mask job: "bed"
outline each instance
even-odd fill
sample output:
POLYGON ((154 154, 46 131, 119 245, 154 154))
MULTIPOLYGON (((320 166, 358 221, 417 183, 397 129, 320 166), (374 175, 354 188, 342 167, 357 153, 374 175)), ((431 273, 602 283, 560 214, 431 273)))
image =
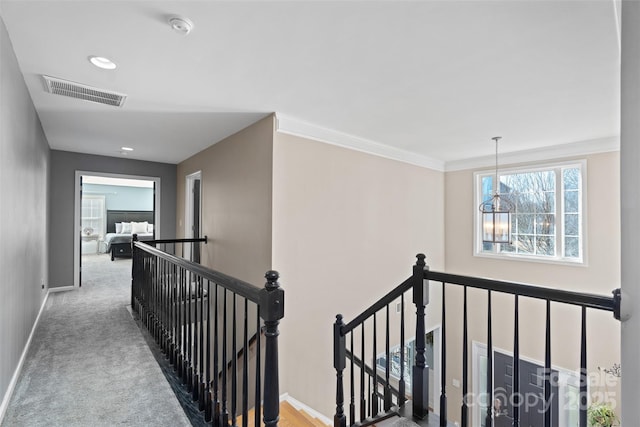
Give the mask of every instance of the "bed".
POLYGON ((111 254, 112 262, 117 257, 131 257, 131 242, 133 234, 137 234, 139 240, 144 241, 154 240, 154 215, 153 211, 137 211, 107 210, 107 233, 104 238, 104 252, 111 254))

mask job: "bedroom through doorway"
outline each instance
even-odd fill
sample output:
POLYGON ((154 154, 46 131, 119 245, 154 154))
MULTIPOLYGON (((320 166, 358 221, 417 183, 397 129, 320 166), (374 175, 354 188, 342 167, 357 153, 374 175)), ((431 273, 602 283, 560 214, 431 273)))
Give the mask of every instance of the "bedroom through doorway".
POLYGON ((159 178, 87 172, 77 171, 76 176, 78 190, 76 194, 76 213, 77 235, 75 239, 75 286, 80 287, 102 279, 114 269, 131 268, 131 242, 133 234, 137 234, 140 240, 153 240, 159 233, 159 178))

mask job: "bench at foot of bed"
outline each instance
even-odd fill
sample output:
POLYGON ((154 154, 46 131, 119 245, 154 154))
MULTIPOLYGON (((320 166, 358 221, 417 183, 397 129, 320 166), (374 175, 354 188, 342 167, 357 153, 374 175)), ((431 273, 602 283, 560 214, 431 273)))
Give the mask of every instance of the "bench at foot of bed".
POLYGON ((132 256, 131 251, 131 243, 118 243, 111 245, 111 260, 114 261, 116 257, 121 258, 129 258, 132 256))

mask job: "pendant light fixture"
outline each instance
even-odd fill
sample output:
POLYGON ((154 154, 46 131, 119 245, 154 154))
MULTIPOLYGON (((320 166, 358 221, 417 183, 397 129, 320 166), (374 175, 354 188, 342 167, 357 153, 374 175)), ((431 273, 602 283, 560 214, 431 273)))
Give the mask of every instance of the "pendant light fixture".
POLYGON ((493 137, 496 147, 496 162, 494 188, 494 195, 489 199, 482 202, 479 207, 482 217, 482 239, 483 243, 494 243, 511 244, 511 214, 512 206, 510 202, 500 197, 500 183, 498 173, 498 144, 501 137, 493 137))

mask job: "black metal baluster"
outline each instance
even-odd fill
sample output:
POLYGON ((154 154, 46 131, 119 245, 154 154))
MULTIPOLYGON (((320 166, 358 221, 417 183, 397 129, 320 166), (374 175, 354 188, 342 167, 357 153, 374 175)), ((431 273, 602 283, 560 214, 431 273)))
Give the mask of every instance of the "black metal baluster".
POLYGON ((425 351, 426 347, 425 336, 425 308, 428 303, 429 293, 427 283, 424 279, 424 271, 427 269, 424 254, 418 254, 416 264, 413 268, 413 301, 416 306, 416 329, 415 352, 415 363, 412 369, 412 400, 413 416, 423 420, 428 414, 428 399, 429 389, 428 368, 426 364, 425 351))
POLYGON ((156 269, 155 285, 156 291, 156 335, 156 341, 160 349, 163 350, 163 316, 162 318, 163 310, 162 285, 162 271, 165 261, 166 260, 160 259, 156 269))
POLYGON ((167 271, 169 267, 169 263, 165 260, 163 264, 162 272, 161 287, 161 294, 163 302, 163 349, 166 356, 170 355, 169 348, 169 301, 168 284, 167 271))
POLYGON ((181 339, 180 364, 179 369, 180 377, 185 385, 186 383, 186 336, 186 306, 187 302, 186 289, 186 276, 184 268, 180 268, 180 279, 181 299, 180 303, 181 319, 181 325, 180 329, 181 339))
POLYGON ((512 396, 511 398, 513 407, 513 411, 512 415, 513 419, 513 427, 519 427, 520 425, 520 379, 519 374, 520 370, 519 332, 519 300, 518 295, 515 295, 514 308, 514 345, 513 366, 512 389, 512 396))
MULTIPOLYGON (((204 291, 204 280, 201 276, 199 279, 200 305, 200 343, 199 347, 200 351, 199 360, 200 358, 199 371, 199 375, 200 379, 199 384, 199 410, 202 411, 205 409, 205 398, 204 394, 205 388, 204 368, 205 362, 208 366, 210 359, 205 360, 204 357, 205 356, 204 351, 205 347, 204 340, 204 325, 205 327, 204 318, 205 314, 204 309, 205 292, 204 291)), ((209 297, 207 293, 207 303, 209 297)))
POLYGON ((441 337, 441 363, 442 367, 441 372, 441 385, 440 408, 440 427, 447 427, 447 407, 446 384, 446 311, 446 300, 445 283, 442 281, 442 314, 441 337))
POLYGON ((175 366, 175 311, 176 307, 175 302, 175 283, 174 278, 175 264, 171 264, 169 269, 169 273, 168 286, 167 291, 169 295, 169 361, 171 365, 175 366))
POLYGON ((177 270, 177 266, 174 264, 173 271, 173 284, 174 306, 174 338, 173 359, 172 363, 175 371, 177 367, 178 362, 179 340, 179 309, 180 305, 179 292, 179 286, 177 270))
POLYGON ((371 393, 372 416, 379 414, 378 397, 377 367, 377 327, 376 312, 373 315, 373 335, 372 352, 373 386, 372 395, 371 393))
POLYGON ((205 396, 205 405, 204 409, 205 413, 205 421, 210 422, 212 418, 212 413, 211 406, 212 402, 211 391, 211 365, 212 361, 211 352, 211 291, 210 280, 207 278, 207 309, 206 313, 207 323, 206 346, 206 361, 205 396))
POLYGON ((468 324, 467 301, 467 286, 465 285, 463 289, 463 331, 462 354, 462 398, 463 396, 461 412, 461 427, 469 427, 468 387, 468 324))
POLYGON ((194 297, 193 298, 193 389, 192 396, 194 402, 200 402, 200 380, 202 377, 202 357, 200 356, 202 353, 202 323, 198 321, 198 312, 202 318, 202 310, 198 310, 198 301, 200 301, 200 308, 202 308, 202 295, 200 292, 200 277, 194 275, 193 288, 194 297))
POLYGON ((228 376, 227 353, 227 290, 225 287, 223 295, 224 298, 223 315, 222 359, 221 371, 222 379, 222 395, 221 424, 226 427, 229 423, 229 416, 227 404, 227 382, 228 376))
POLYGON ((197 381, 198 379, 198 326, 197 322, 198 316, 198 312, 197 277, 194 273, 190 273, 190 281, 189 285, 191 314, 190 319, 190 325, 191 329, 190 333, 191 347, 190 345, 191 355, 190 359, 191 361, 191 373, 190 377, 191 383, 191 393, 193 401, 197 401, 198 393, 197 381))
POLYGON ((261 426, 261 407, 260 402, 262 401, 261 396, 261 338, 262 330, 261 325, 260 306, 256 305, 256 366, 255 373, 256 377, 255 398, 255 415, 254 426, 261 426))
POLYGON ((219 396, 219 376, 222 370, 219 367, 219 323, 218 300, 219 290, 217 282, 215 288, 214 325, 214 339, 213 384, 213 403, 212 401, 213 423, 214 427, 219 427, 221 424, 221 410, 219 396))
POLYGON ((544 427, 551 427, 551 417, 552 413, 551 408, 551 376, 552 372, 551 367, 551 323, 550 304, 550 300, 546 300, 546 322, 545 357, 545 373, 544 390, 545 406, 544 427))
POLYGON ((182 378, 182 371, 183 361, 182 352, 184 347, 183 336, 183 305, 184 297, 182 287, 182 269, 176 266, 176 276, 177 310, 176 314, 177 322, 176 321, 177 337, 176 364, 174 367, 177 373, 178 377, 182 378))
POLYGON ((356 423, 355 414, 355 389, 354 366, 354 360, 355 356, 354 349, 354 333, 352 330, 350 333, 350 350, 351 354, 350 367, 350 419, 349 417, 350 422, 349 425, 352 425, 356 423))
MULTIPOLYGON (((368 402, 367 401, 368 406, 367 410, 368 416, 372 416, 372 398, 371 400, 372 393, 371 386, 372 380, 372 376, 368 374, 367 375, 367 382, 368 392, 367 396, 369 397, 368 402)), ((363 365, 365 364, 363 358, 363 365)), ((363 368, 364 370, 364 365, 363 368)))
POLYGON ((360 421, 363 422, 367 417, 367 400, 365 394, 365 368, 364 363, 366 359, 365 356, 365 323, 363 322, 361 326, 361 357, 362 365, 360 368, 360 421))
POLYGON ((237 328, 236 293, 233 293, 232 324, 232 356, 231 381, 232 379, 231 404, 232 426, 236 426, 237 408, 237 328))
POLYGON ((244 317, 243 330, 244 336, 243 345, 243 370, 242 393, 242 421, 243 427, 248 427, 248 372, 249 366, 248 362, 249 356, 248 327, 248 300, 244 297, 244 317))
POLYGON ((487 362, 486 383, 487 387, 486 394, 487 398, 486 407, 486 416, 485 427, 493 427, 493 356, 492 333, 492 319, 491 296, 491 290, 488 290, 487 331, 487 362))
POLYGON ((586 307, 583 306, 581 312, 581 339, 580 385, 579 427, 587 427, 588 388, 587 390, 588 383, 587 372, 587 334, 586 311, 586 307))
POLYGON ((344 413, 344 397, 343 374, 345 367, 346 349, 345 342, 345 338, 341 331, 341 330, 344 325, 343 319, 341 314, 337 314, 334 326, 334 367, 336 371, 336 412, 334 416, 334 427, 346 427, 346 417, 344 413))
POLYGON ((170 356, 169 345, 170 347, 170 331, 169 308, 170 310, 168 287, 168 278, 167 272, 170 267, 170 262, 165 260, 163 264, 161 280, 160 279, 161 285, 162 306, 163 326, 163 352, 168 360, 170 356))
POLYGON ((190 394, 192 392, 193 378, 193 312, 192 308, 193 304, 192 278, 190 272, 187 272, 187 288, 188 296, 187 315, 188 319, 187 328, 187 348, 188 354, 187 361, 187 389, 190 394))
POLYGON ((405 353, 405 331, 404 308, 404 294, 402 294, 400 303, 401 305, 400 332, 400 374, 399 387, 398 406, 403 406, 406 401, 406 383, 404 379, 405 375, 404 367, 405 353))
POLYGON ((386 314, 385 337, 385 374, 384 397, 384 411, 386 412, 390 410, 392 405, 392 397, 390 385, 390 368, 391 364, 390 345, 390 312, 389 303, 386 306, 386 314))

